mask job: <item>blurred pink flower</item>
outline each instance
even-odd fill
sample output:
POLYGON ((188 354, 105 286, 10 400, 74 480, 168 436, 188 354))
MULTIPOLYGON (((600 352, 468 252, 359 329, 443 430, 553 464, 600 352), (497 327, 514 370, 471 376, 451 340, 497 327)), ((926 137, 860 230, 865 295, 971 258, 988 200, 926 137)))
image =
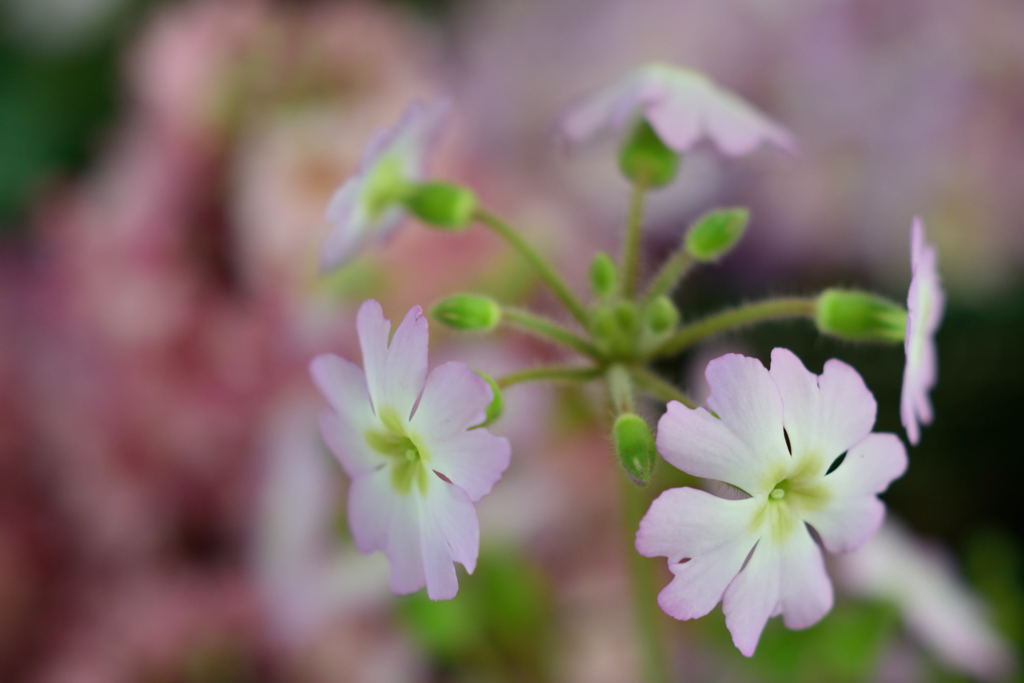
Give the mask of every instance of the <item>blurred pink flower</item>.
POLYGON ((768 618, 781 613, 788 628, 801 629, 813 625, 829 611, 834 597, 821 552, 806 525, 813 526, 830 552, 854 550, 877 530, 885 511, 877 496, 906 469, 906 456, 902 443, 892 434, 872 433, 877 403, 855 370, 841 361, 829 360, 820 376, 810 373, 790 350, 774 349, 770 372, 756 359, 730 354, 710 362, 706 370, 711 392, 708 404, 715 414, 672 402, 658 424, 658 450, 670 463, 692 475, 724 482, 749 494, 745 498, 725 499, 694 488, 669 489, 653 502, 637 532, 636 547, 643 556, 666 556, 675 579, 659 594, 659 605, 670 615, 684 620, 704 616, 721 600, 734 643, 745 656, 752 656, 768 618), (845 459, 830 473, 830 467, 845 452, 845 459))
POLYGON ((398 226, 407 214, 400 204, 401 194, 408 185, 423 179, 429 154, 443 123, 448 105, 440 100, 427 103, 417 102, 409 106, 395 126, 379 133, 368 145, 355 176, 347 180, 333 195, 326 210, 326 218, 332 227, 322 251, 321 268, 326 272, 345 264, 370 242, 385 240, 398 226))
POLYGON ((614 83, 588 96, 569 110, 561 121, 562 132, 571 142, 578 143, 592 139, 608 131, 621 132, 642 118, 651 125, 665 144, 679 154, 686 152, 703 137, 709 138, 727 155, 744 155, 766 141, 793 152, 794 146, 789 133, 735 95, 719 87, 704 75, 696 71, 664 63, 651 63, 635 69, 614 83))
POLYGON ((910 632, 940 660, 954 669, 985 680, 1008 680, 1015 666, 1013 651, 1007 640, 995 630, 982 603, 958 574, 949 557, 937 546, 915 536, 898 521, 888 520, 869 542, 857 552, 842 556, 836 565, 838 581, 855 595, 889 601, 897 605, 910 632))
POLYGON ((932 406, 928 394, 936 383, 938 371, 937 351, 934 337, 942 319, 944 307, 944 297, 938 273, 937 254, 935 248, 926 241, 923 224, 919 218, 915 218, 912 226, 911 245, 911 259, 912 277, 907 299, 908 314, 904 344, 906 359, 901 396, 901 419, 911 444, 917 444, 920 438, 920 426, 931 422, 933 418, 932 406))
POLYGON ((357 546, 363 552, 384 551, 391 564, 391 588, 398 593, 409 593, 426 586, 430 599, 451 599, 459 589, 453 561, 473 572, 479 545, 479 528, 473 503, 487 494, 509 464, 509 442, 483 429, 470 429, 481 423, 492 396, 489 386, 467 366, 453 361, 437 367, 427 375, 427 322, 418 306, 410 310, 390 341, 391 322, 385 319, 379 303, 371 300, 361 306, 357 321, 365 371, 334 355, 320 355, 310 366, 313 379, 333 408, 320 421, 324 438, 352 480, 349 501, 349 523, 357 546))

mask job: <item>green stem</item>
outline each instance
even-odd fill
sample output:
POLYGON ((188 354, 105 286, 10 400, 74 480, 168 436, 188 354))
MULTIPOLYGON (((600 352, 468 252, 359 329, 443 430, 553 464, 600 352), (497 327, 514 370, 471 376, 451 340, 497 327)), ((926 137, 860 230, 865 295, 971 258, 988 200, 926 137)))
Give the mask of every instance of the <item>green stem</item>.
POLYGON ((600 377, 601 373, 600 369, 593 367, 567 366, 545 366, 532 368, 510 373, 498 379, 497 383, 502 389, 521 383, 535 381, 557 381, 586 382, 600 377))
POLYGON ((686 250, 684 246, 680 246, 677 250, 662 266, 648 288, 645 299, 651 301, 662 295, 670 294, 695 263, 693 259, 686 250))
POLYGON ((644 391, 666 402, 676 400, 690 408, 696 408, 696 402, 683 392, 648 369, 641 367, 634 367, 632 372, 639 388, 644 391))
POLYGON ((504 239, 526 259, 555 294, 580 325, 586 328, 588 321, 586 310, 570 289, 544 257, 535 250, 520 234, 517 230, 494 215, 480 208, 475 214, 475 219, 492 230, 504 239))
POLYGON ((643 218, 644 212, 644 202, 647 188, 645 183, 638 180, 633 185, 628 216, 622 266, 622 281, 623 293, 626 298, 632 298, 635 293, 636 289, 643 218))
POLYGON ((643 489, 632 483, 624 473, 619 473, 624 532, 629 560, 631 588, 635 624, 647 681, 654 683, 669 683, 671 677, 659 628, 660 617, 657 602, 657 589, 651 569, 651 564, 635 550, 635 535, 644 511, 643 489))
POLYGON ((611 404, 616 415, 635 411, 635 403, 632 382, 629 371, 622 365, 616 364, 609 367, 606 372, 606 378, 611 404))
POLYGON ((801 317, 814 317, 815 299, 791 297, 773 299, 744 305, 723 311, 682 327, 652 353, 652 357, 661 357, 675 354, 685 349, 701 339, 747 325, 772 320, 801 317))
POLYGON ((556 322, 522 309, 511 307, 502 307, 502 322, 564 345, 588 357, 595 359, 600 358, 600 351, 589 342, 556 322))

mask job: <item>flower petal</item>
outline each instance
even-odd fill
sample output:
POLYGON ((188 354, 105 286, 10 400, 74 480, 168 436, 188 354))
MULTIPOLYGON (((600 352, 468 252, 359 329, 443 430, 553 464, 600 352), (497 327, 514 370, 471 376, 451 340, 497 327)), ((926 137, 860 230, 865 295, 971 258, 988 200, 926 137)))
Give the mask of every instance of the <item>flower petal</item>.
POLYGON ((369 217, 359 199, 364 185, 364 179, 359 176, 348 179, 331 197, 325 212, 325 217, 331 228, 320 255, 320 272, 325 273, 345 265, 366 243, 371 233, 369 217))
POLYGON ((345 416, 325 410, 320 417, 320 431, 325 443, 337 459, 349 477, 358 477, 386 463, 384 456, 369 447, 364 435, 366 430, 345 416))
POLYGON ((388 546, 388 535, 392 525, 392 517, 404 510, 400 499, 391 483, 389 470, 384 468, 354 477, 349 490, 347 503, 348 521, 355 545, 360 552, 369 553, 379 550, 384 551, 388 546))
POLYGON ((801 527, 787 536, 781 556, 781 603, 784 622, 788 629, 804 629, 816 623, 829 612, 833 604, 833 593, 832 584, 826 571, 822 552, 805 527, 801 527))
POLYGON ((703 408, 691 409, 674 400, 668 404, 666 413, 659 419, 657 434, 657 450, 667 461, 681 470, 695 476, 723 481, 750 493, 757 493, 766 486, 764 479, 764 466, 757 454, 719 419, 713 416, 703 408))
POLYGON ((357 316, 357 325, 369 393, 377 413, 386 408, 393 410, 403 419, 408 419, 424 385, 427 367, 428 331, 427 322, 419 306, 412 307, 388 344, 388 338, 391 327, 390 321, 384 318, 380 304, 374 300, 368 300, 361 306, 357 316))
POLYGON ((482 428, 463 432, 439 439, 428 436, 424 437, 430 454, 432 467, 465 492, 472 501, 476 501, 488 494, 508 466, 510 459, 510 445, 507 439, 496 436, 482 428))
POLYGON ((457 362, 449 362, 433 368, 428 375, 421 399, 411 422, 418 430, 441 438, 462 432, 483 422, 487 408, 493 396, 490 386, 467 365, 457 362))
POLYGON ((735 354, 727 354, 709 362, 705 372, 710 390, 708 405, 734 433, 750 447, 762 461, 762 468, 778 467, 787 463, 789 454, 783 431, 783 412, 781 395, 769 372, 758 359, 735 354))
POLYGON ((772 351, 770 373, 782 397, 785 426, 794 456, 817 455, 827 467, 833 460, 867 435, 874 423, 877 404, 859 374, 850 366, 837 360, 828 360, 820 377, 807 370, 799 358, 787 349, 777 348, 772 351))
POLYGON ((875 533, 884 518, 885 507, 875 496, 885 490, 892 481, 902 475, 907 465, 906 451, 901 441, 893 434, 873 433, 852 448, 838 468, 824 477, 823 482, 828 488, 832 498, 824 508, 805 512, 805 518, 818 532, 827 549, 833 552, 843 552, 856 549, 875 533))
POLYGON ((704 616, 721 600, 724 590, 740 569, 756 540, 751 530, 751 523, 758 504, 755 499, 726 500, 694 488, 678 488, 665 491, 653 503, 641 521, 636 540, 636 549, 644 556, 667 556, 674 578, 659 594, 658 603, 666 613, 678 619, 690 619, 704 616), (690 561, 680 564, 685 557, 690 561))
POLYGON ((666 490, 653 501, 640 523, 636 538, 636 550, 646 557, 662 556, 667 557, 670 563, 677 563, 685 558, 694 558, 743 536, 751 525, 759 504, 754 498, 727 500, 695 488, 681 487, 666 490))
POLYGON ((746 565, 729 585, 724 594, 723 605, 727 625, 735 645, 745 656, 752 657, 764 627, 771 616, 779 613, 781 596, 780 586, 781 576, 780 546, 762 539, 752 553, 746 565))
POLYGON ((458 584, 453 562, 460 562, 470 574, 474 571, 479 547, 479 526, 476 511, 464 492, 439 480, 431 483, 428 493, 422 500, 423 528, 423 558, 428 596, 434 600, 451 599, 457 594, 458 584))

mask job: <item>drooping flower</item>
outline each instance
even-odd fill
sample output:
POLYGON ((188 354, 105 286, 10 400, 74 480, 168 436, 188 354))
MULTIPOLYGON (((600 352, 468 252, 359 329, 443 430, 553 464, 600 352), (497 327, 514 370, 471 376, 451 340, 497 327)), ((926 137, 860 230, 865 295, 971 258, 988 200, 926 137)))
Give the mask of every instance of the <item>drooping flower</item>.
POLYGON ((727 499, 690 487, 669 489, 653 502, 640 525, 635 546, 642 555, 667 557, 674 579, 661 592, 657 602, 666 613, 681 620, 704 616, 721 600, 733 641, 742 654, 752 655, 768 618, 781 614, 787 627, 797 629, 812 626, 830 610, 834 597, 821 552, 809 527, 813 527, 827 550, 839 553, 857 548, 877 530, 884 516, 884 506, 877 496, 907 467, 904 445, 894 434, 872 433, 877 403, 854 368, 831 359, 820 376, 809 372, 791 351, 774 349, 769 372, 758 360, 730 353, 708 363, 706 373, 711 392, 707 409, 690 409, 677 402, 670 403, 658 426, 657 449, 670 463, 692 475, 724 483, 742 491, 747 497, 727 499))
POLYGON ((561 121, 562 134, 571 142, 578 143, 595 138, 603 133, 628 130, 641 118, 648 122, 665 145, 681 155, 692 147, 703 137, 709 137, 725 154, 736 155, 746 154, 765 141, 792 152, 795 146, 788 132, 734 94, 719 87, 703 74, 689 69, 662 63, 651 63, 635 69, 614 83, 586 97, 569 110, 561 121))
POLYGON ((410 184, 423 180, 427 158, 445 118, 448 106, 442 99, 429 102, 415 102, 408 107, 397 124, 392 128, 379 132, 365 149, 356 174, 335 191, 328 204, 326 218, 332 228, 321 253, 321 270, 326 271, 342 266, 370 241, 384 239, 396 229, 407 213, 400 203, 410 184))
POLYGON ((907 298, 908 311, 904 345, 906 358, 901 395, 901 420, 911 444, 918 444, 920 437, 920 426, 932 422, 933 414, 929 394, 937 379, 937 352, 934 338, 943 316, 945 298, 939 278, 936 249, 925 240, 923 222, 915 217, 912 227, 911 240, 911 259, 912 277, 907 298))
POLYGON ((311 364, 311 376, 332 407, 321 418, 322 435, 352 481, 348 501, 348 520, 357 548, 362 552, 383 551, 391 564, 390 586, 395 593, 411 593, 425 586, 431 599, 451 599, 458 591, 454 562, 460 562, 470 573, 474 570, 479 544, 479 529, 474 503, 487 494, 509 464, 509 442, 479 427, 493 395, 490 386, 463 363, 448 362, 427 372, 428 326, 420 306, 413 307, 390 339, 391 324, 376 301, 370 299, 362 304, 356 320, 365 370, 330 353, 316 357, 311 364))

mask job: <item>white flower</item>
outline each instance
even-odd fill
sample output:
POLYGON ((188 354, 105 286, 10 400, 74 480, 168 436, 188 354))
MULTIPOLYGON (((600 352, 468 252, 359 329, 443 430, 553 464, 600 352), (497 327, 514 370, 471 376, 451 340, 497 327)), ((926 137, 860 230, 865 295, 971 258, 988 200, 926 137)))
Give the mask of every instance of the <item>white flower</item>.
POLYGON ((474 503, 487 494, 509 464, 509 441, 478 427, 493 396, 489 385, 466 365, 454 362, 442 364, 427 374, 428 325, 419 306, 412 308, 391 338, 391 323, 384 318, 380 305, 371 299, 360 307, 357 324, 365 371, 334 355, 319 355, 311 364, 311 375, 333 409, 321 419, 322 435, 352 480, 348 503, 349 524, 357 547, 362 552, 384 551, 391 564, 391 590, 408 594, 426 586, 430 599, 451 599, 458 591, 454 561, 473 572, 479 548, 479 529, 474 503))
POLYGON ((944 295, 938 274, 936 250, 925 239, 923 223, 919 218, 915 218, 912 226, 911 245, 911 259, 912 277, 907 298, 908 313, 904 343, 906 359, 901 396, 901 420, 910 442, 916 445, 920 438, 920 425, 931 423, 933 416, 929 393, 936 383, 938 373, 936 344, 934 338, 941 321, 944 309, 944 295))
POLYGON ((356 175, 346 181, 332 196, 326 210, 326 218, 332 227, 321 254, 321 271, 327 271, 344 265, 371 240, 383 240, 396 229, 406 214, 400 202, 409 186, 423 179, 427 158, 447 113, 448 105, 443 100, 429 103, 416 102, 409 106, 396 126, 378 133, 365 150, 356 175))
POLYGON ((561 121, 561 131, 570 142, 577 143, 591 139, 609 131, 621 131, 634 125, 639 116, 647 120, 665 145, 681 154, 693 147, 702 137, 707 136, 726 154, 741 155, 751 151, 765 141, 792 152, 795 146, 788 132, 732 93, 721 88, 701 73, 669 64, 653 63, 635 69, 616 82, 586 97, 568 111, 561 121))
POLYGON ((833 595, 821 552, 808 527, 813 527, 828 550, 835 552, 854 550, 875 532, 884 517, 884 506, 877 497, 906 467, 905 448, 894 434, 872 433, 877 403, 855 370, 838 360, 829 360, 820 376, 813 374, 787 349, 774 349, 770 372, 756 359, 730 353, 709 363, 706 372, 711 392, 708 409, 690 409, 677 402, 670 403, 658 426, 658 450, 670 463, 692 475, 723 482, 743 491, 748 497, 728 500, 694 488, 669 489, 656 499, 641 522, 636 544, 641 555, 667 557, 675 579, 658 595, 663 611, 681 620, 704 616, 721 600, 734 643, 744 655, 752 655, 768 618, 782 613, 787 628, 806 628, 821 619, 831 608, 833 595))

